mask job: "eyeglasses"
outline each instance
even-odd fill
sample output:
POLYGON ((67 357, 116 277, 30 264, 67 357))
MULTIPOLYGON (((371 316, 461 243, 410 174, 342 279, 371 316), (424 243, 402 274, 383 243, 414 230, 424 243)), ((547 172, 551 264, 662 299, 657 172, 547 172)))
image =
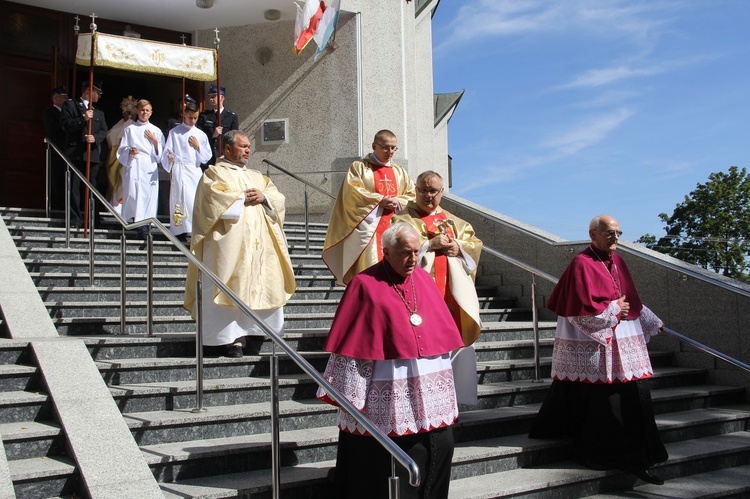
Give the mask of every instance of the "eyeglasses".
POLYGON ((374 143, 382 149, 386 151, 390 151, 394 152, 398 150, 398 147, 396 146, 385 146, 379 143, 374 143))
POLYGON ((428 194, 434 196, 435 196, 441 192, 442 192, 442 189, 425 189, 417 188, 418 193, 422 195, 426 195, 428 194))
POLYGON ((601 233, 607 236, 608 237, 612 237, 616 234, 618 238, 622 236, 623 232, 622 231, 606 230, 607 231, 601 230, 597 230, 601 233))

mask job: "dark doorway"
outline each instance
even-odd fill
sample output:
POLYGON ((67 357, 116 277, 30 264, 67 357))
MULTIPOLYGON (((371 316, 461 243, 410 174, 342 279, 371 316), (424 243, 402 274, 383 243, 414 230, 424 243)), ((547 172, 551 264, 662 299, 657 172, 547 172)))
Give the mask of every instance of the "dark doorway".
MULTIPOLYGON (((50 105, 49 90, 58 85, 66 85, 70 96, 79 96, 82 81, 88 80, 89 68, 72 66, 75 43, 72 26, 74 22, 71 14, 0 1, 0 132, 0 152, 3 156, 3 164, 0 170, 0 205, 29 208, 44 208, 46 166, 42 110, 50 105), (70 88, 74 80, 76 88, 70 88)), ((145 98, 152 103, 154 111, 151 121, 166 132, 169 117, 178 115, 183 86, 181 79, 95 67, 95 79, 103 81, 104 93, 97 106, 104 111, 107 123, 110 128, 121 119, 120 103, 124 97, 145 98)), ((149 27, 133 26, 146 39, 179 44, 181 33, 149 27)), ((99 31, 121 35, 126 25, 114 20, 97 19, 99 31)), ((204 83, 194 81, 186 81, 186 91, 198 101, 203 102, 204 83)))

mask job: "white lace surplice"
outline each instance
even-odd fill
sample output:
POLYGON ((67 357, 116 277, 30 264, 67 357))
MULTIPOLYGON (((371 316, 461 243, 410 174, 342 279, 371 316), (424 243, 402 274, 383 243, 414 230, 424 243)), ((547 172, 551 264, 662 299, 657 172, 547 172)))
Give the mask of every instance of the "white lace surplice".
POLYGON ((558 321, 553 354, 552 379, 598 383, 624 382, 651 377, 653 373, 647 349, 647 343, 652 335, 656 335, 663 323, 651 310, 644 306, 638 319, 617 322, 620 308, 614 300, 601 314, 594 316, 558 317, 558 321))
MULTIPOLYGON (((331 354, 323 376, 337 391, 343 395, 381 430, 390 436, 398 436, 428 431, 453 424, 459 415, 449 354, 427 358, 417 359, 369 361, 356 359, 336 354, 331 354)), ((368 434, 362 426, 344 410, 338 410, 337 423, 341 430, 356 434, 368 434)), ((319 388, 317 397, 327 402, 334 403, 323 390, 319 388)))

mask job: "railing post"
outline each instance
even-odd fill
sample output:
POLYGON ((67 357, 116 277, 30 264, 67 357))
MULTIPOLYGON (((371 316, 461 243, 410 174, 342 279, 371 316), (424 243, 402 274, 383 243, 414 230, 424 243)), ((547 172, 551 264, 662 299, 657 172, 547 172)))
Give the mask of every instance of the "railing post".
POLYGON ((122 227, 121 232, 121 286, 121 310, 120 314, 121 324, 120 334, 125 335, 126 334, 126 286, 127 270, 126 263, 127 241, 124 227, 122 227))
POLYGON ((279 374, 278 359, 276 352, 276 344, 272 341, 272 351, 270 361, 270 374, 272 414, 271 412, 272 454, 272 495, 273 499, 279 499, 280 495, 280 435, 279 420, 280 416, 279 403, 279 385, 278 378, 279 374))
POLYGON ((196 282, 196 371, 196 407, 191 411, 194 413, 205 412, 208 410, 203 407, 203 331, 202 316, 203 312, 202 307, 202 272, 199 271, 199 276, 196 282))
POLYGON ((305 185, 304 192, 304 201, 305 209, 304 213, 305 221, 305 237, 306 253, 309 253, 310 248, 309 245, 310 236, 309 231, 309 220, 308 197, 308 192, 307 185, 305 185))
POLYGON ((51 214, 51 179, 51 157, 52 152, 48 141, 45 139, 47 145, 46 150, 46 168, 45 191, 45 214, 46 218, 50 218, 51 214))
POLYGON ((66 165, 65 197, 65 230, 66 248, 70 249, 70 216, 71 180, 71 175, 70 166, 66 165))
POLYGON ((95 250, 94 231, 94 215, 95 211, 93 191, 91 191, 89 202, 89 214, 88 219, 89 225, 88 229, 89 233, 89 256, 90 260, 89 265, 89 282, 90 286, 94 286, 94 254, 95 250))
POLYGON ((532 298, 532 310, 533 332, 534 356, 535 376, 533 382, 541 382, 540 373, 540 357, 539 334, 538 319, 537 296, 537 290, 536 275, 532 273, 532 282, 531 286, 532 298))
POLYGON ((399 499, 400 495, 400 480, 396 473, 396 462, 395 457, 391 454, 391 475, 389 478, 389 499, 399 499))
POLYGON ((147 305, 146 303, 147 311, 147 332, 148 336, 153 336, 153 293, 154 295, 153 286, 154 275, 153 246, 153 235, 151 231, 151 226, 149 223, 147 234, 147 305))

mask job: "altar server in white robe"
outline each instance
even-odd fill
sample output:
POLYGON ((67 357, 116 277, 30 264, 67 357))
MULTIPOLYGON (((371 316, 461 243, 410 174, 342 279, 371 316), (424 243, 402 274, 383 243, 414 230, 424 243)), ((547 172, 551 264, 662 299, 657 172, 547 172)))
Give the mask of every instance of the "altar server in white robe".
MULTIPOLYGON (((158 166, 164 146, 164 136, 160 129, 149 122, 152 111, 152 107, 148 100, 140 99, 137 105, 137 121, 125 129, 118 151, 118 159, 123 166, 122 174, 123 196, 122 216, 127 221, 138 221, 153 217, 157 215, 158 189, 158 166)), ((147 229, 142 227, 138 235, 145 236, 147 229)))
POLYGON ((188 102, 183 113, 183 122, 179 125, 170 130, 165 146, 161 163, 163 168, 171 174, 170 185, 170 231, 184 241, 192 235, 192 216, 194 200, 197 187, 203 173, 200 165, 209 161, 212 155, 212 151, 206 133, 194 126, 200 114, 196 103, 188 102))

